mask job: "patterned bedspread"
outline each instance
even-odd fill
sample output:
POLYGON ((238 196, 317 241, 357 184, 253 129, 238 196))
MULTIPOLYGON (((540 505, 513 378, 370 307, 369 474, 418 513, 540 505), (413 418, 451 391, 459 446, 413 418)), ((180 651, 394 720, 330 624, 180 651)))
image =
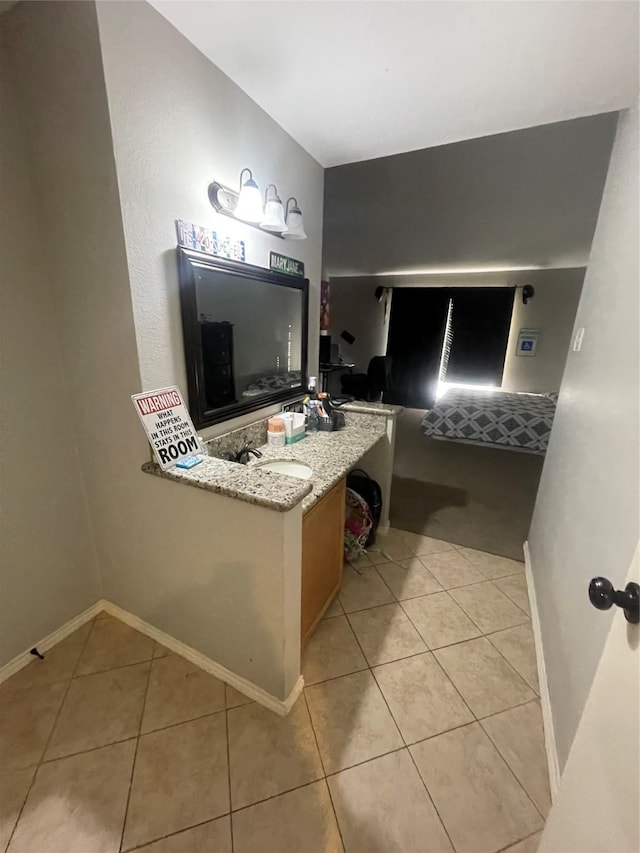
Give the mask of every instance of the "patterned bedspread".
POLYGON ((480 443, 507 448, 519 448, 540 454, 546 452, 556 406, 557 394, 553 393, 549 395, 495 391, 478 391, 463 389, 449 389, 426 414, 422 421, 422 431, 427 436, 480 443))

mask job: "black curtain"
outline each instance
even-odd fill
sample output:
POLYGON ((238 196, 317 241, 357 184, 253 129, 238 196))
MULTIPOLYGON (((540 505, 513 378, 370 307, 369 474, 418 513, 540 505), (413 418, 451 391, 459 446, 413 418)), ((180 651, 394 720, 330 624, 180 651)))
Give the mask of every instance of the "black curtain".
POLYGON ((431 408, 435 400, 449 301, 453 301, 449 339, 450 345, 446 382, 501 385, 514 297, 514 288, 393 288, 387 352, 392 362, 392 387, 383 399, 388 402, 414 408, 431 408))
POLYGON ((384 396, 384 401, 414 408, 431 408, 435 397, 450 291, 438 288, 393 288, 387 354, 391 359, 392 381, 391 388, 384 396))
POLYGON ((511 320, 515 288, 497 288, 462 288, 449 290, 453 303, 451 330, 451 345, 446 376, 446 382, 501 385, 511 320))

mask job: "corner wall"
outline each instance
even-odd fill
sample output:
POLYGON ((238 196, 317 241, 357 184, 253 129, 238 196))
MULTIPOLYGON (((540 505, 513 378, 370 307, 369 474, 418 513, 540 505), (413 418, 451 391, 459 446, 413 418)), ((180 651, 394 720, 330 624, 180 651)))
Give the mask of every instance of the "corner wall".
POLYGON ((541 393, 556 391, 560 388, 569 349, 585 271, 579 269, 538 271, 536 276, 524 275, 522 280, 535 286, 535 295, 525 306, 522 301, 522 290, 516 290, 502 383, 502 389, 507 391, 541 393), (523 328, 538 329, 540 333, 535 356, 529 357, 516 355, 519 331, 523 328))
POLYGON ((1 331, 0 335, 2 448, 0 486, 1 524, 0 667, 93 604, 100 595, 100 581, 68 385, 64 374, 61 344, 55 319, 55 297, 52 291, 39 206, 33 193, 26 155, 26 144, 12 84, 8 16, 0 17, 0 229, 1 331))
MULTIPOLYGON (((309 319, 309 372, 317 373, 324 170, 284 130, 147 3, 97 2, 98 21, 126 241, 142 388, 146 390, 178 383, 186 397, 186 379, 175 252, 175 219, 184 219, 245 241, 247 262, 268 267, 270 249, 303 260, 310 282, 309 319), (267 183, 275 183, 283 200, 296 195, 303 212, 307 241, 286 241, 216 213, 208 201, 207 188, 213 179, 235 188, 243 167, 250 167, 263 193, 267 183)), ((244 421, 254 421, 261 413, 256 414, 203 431, 207 435, 225 432, 244 421)))
MULTIPOLYGON (((37 606, 52 624, 27 634, 32 643, 98 599, 95 559, 82 546, 87 530, 68 519, 75 496, 73 477, 82 470, 95 539, 104 598, 246 678, 283 701, 299 675, 299 624, 294 605, 300 601, 300 508, 289 513, 275 512, 144 474, 140 465, 149 459, 149 447, 129 397, 142 386, 137 344, 144 348, 145 370, 168 369, 176 330, 160 307, 176 283, 172 276, 175 241, 173 217, 190 218, 191 210, 172 201, 159 219, 154 219, 155 191, 167 182, 182 187, 185 201, 193 197, 185 182, 193 176, 179 161, 147 162, 155 145, 162 151, 171 123, 180 124, 194 110, 192 101, 164 105, 166 111, 146 115, 143 104, 154 99, 154 89, 145 85, 146 65, 135 61, 140 46, 171 75, 169 40, 178 39, 205 67, 201 93, 205 97, 208 65, 214 78, 220 73, 181 39, 155 11, 143 3, 113 3, 105 13, 116 26, 114 52, 120 35, 128 51, 121 59, 132 89, 110 89, 119 106, 132 103, 131 124, 140 130, 139 149, 126 150, 127 167, 117 176, 95 4, 91 2, 21 2, 5 14, 9 49, 7 75, 25 124, 24 141, 40 226, 16 217, 18 247, 26 263, 37 261, 34 233, 42 250, 51 284, 51 301, 45 301, 46 281, 25 281, 21 291, 10 281, 11 348, 23 355, 31 339, 24 323, 25 311, 34 310, 33 333, 43 333, 43 349, 26 354, 14 393, 16 398, 30 388, 41 389, 51 409, 45 411, 30 396, 21 401, 27 447, 20 438, 8 446, 23 455, 9 460, 10 484, 25 496, 15 512, 43 511, 32 527, 7 515, 29 555, 17 566, 15 586, 6 585, 4 564, 2 605, 14 609, 8 622, 19 627, 37 606), (67 379, 69 413, 53 381, 58 381, 53 329, 59 334, 62 367, 67 379), (143 333, 148 319, 155 334, 137 336, 130 275, 147 299, 139 303, 143 333), (123 186, 128 227, 134 228, 134 251, 127 257, 118 182, 123 186), (73 459, 73 440, 63 440, 58 422, 76 428, 79 462, 73 459), (61 525, 49 554, 47 534, 55 521, 61 525), (25 454, 43 465, 24 476, 25 454), (64 558, 87 574, 73 575, 63 566, 64 558), (32 306, 24 294, 28 286, 38 304, 32 306), (59 458, 48 458, 60 438, 59 458), (156 17, 163 32, 158 36, 152 24, 156 17), (49 604, 56 601, 62 596, 60 611, 49 604), (282 615, 288 602, 288 622, 282 615), (51 371, 51 388, 44 387, 51 371)), ((8 648, 9 657, 25 648, 21 637, 8 648)), ((177 379, 171 371, 152 380, 166 384, 177 379)), ((241 148, 244 115, 232 143, 241 148)), ((210 173, 202 173, 204 199, 210 173)), ((16 434, 23 425, 14 420, 9 430, 16 434)), ((308 211, 313 234, 313 204, 308 211)), ((169 82, 162 74, 159 89, 169 82)), ((318 269, 320 245, 315 243, 318 269)))
POLYGON ((620 612, 597 612, 591 605, 586 594, 591 577, 604 574, 619 588, 624 579, 638 540, 640 511, 638 471, 640 426, 639 419, 640 355, 638 343, 639 283, 638 236, 639 224, 638 108, 621 114, 596 230, 575 324, 586 329, 581 352, 569 352, 558 408, 541 479, 529 539, 532 570, 539 611, 543 646, 560 767, 564 767, 612 620, 622 618, 620 612))

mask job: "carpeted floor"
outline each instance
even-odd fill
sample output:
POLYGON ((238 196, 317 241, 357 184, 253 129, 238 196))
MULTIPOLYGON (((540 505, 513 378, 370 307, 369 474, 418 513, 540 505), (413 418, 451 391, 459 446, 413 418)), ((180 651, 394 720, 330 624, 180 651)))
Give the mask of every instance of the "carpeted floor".
POLYGON ((391 503, 391 525, 395 527, 515 559, 522 560, 522 546, 527 537, 544 457, 531 454, 426 438, 419 429, 424 410, 406 409, 399 415, 391 503))

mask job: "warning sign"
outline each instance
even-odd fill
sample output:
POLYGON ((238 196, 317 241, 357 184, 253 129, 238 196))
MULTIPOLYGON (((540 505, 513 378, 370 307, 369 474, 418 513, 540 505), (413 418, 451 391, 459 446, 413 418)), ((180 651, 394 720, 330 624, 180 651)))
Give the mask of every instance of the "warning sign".
POLYGON ((199 453, 199 445, 196 433, 190 417, 178 388, 176 386, 131 396, 159 464, 163 470, 170 468, 183 458, 199 453))

